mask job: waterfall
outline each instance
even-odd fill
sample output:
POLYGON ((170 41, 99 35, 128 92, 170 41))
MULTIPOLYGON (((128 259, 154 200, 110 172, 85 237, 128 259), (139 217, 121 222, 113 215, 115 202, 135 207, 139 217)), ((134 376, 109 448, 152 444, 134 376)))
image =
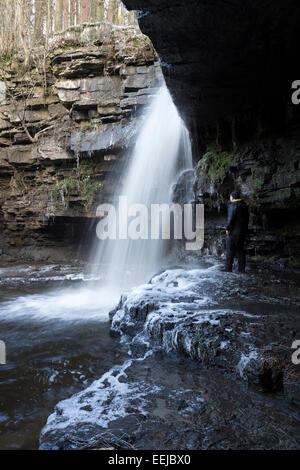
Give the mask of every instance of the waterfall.
MULTIPOLYGON (((150 209, 151 204, 171 203, 172 187, 182 171, 193 168, 191 144, 188 131, 179 115, 165 84, 157 93, 144 117, 144 122, 139 133, 133 152, 123 175, 123 183, 120 190, 116 196, 127 196, 128 207, 133 204, 142 204, 150 209)), ((105 266, 105 276, 108 281, 121 289, 143 283, 161 267, 168 244, 167 240, 134 240, 130 239, 124 240, 116 240, 97 241, 97 246, 93 253, 93 261, 99 273, 105 266)))

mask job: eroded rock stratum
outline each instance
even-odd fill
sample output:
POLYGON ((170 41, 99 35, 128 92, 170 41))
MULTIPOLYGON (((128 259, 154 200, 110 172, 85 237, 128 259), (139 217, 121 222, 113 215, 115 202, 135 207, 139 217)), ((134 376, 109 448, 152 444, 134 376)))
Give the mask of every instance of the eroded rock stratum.
POLYGON ((38 258, 67 254, 66 247, 77 246, 87 232, 87 227, 91 227, 90 220, 98 203, 111 201, 118 184, 122 167, 134 143, 134 138, 139 128, 139 116, 162 82, 162 75, 157 56, 149 39, 142 34, 136 26, 120 27, 107 24, 87 25, 53 39, 51 49, 46 59, 35 61, 30 70, 22 72, 22 57, 17 58, 8 63, 2 73, 0 117, 0 199, 1 249, 4 254, 38 258))

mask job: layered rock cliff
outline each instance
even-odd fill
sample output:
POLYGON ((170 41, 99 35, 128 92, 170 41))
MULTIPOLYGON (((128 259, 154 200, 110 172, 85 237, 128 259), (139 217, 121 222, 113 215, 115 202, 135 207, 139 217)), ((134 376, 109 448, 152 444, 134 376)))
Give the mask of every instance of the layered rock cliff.
POLYGON ((34 258, 60 257, 67 253, 66 248, 73 250, 88 236, 94 237, 92 220, 98 203, 111 201, 119 180, 121 168, 133 144, 139 121, 138 117, 161 82, 162 76, 152 44, 136 27, 117 27, 106 23, 73 29, 64 37, 57 36, 47 57, 33 64, 31 70, 22 71, 22 58, 16 57, 2 69, 0 120, 0 201, 1 249, 4 254, 34 258))

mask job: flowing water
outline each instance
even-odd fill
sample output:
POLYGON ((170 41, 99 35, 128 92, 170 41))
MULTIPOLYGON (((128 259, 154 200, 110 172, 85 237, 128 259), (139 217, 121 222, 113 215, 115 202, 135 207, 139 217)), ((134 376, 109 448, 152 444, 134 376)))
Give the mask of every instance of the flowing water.
POLYGON ((123 361, 122 348, 109 334, 108 312, 116 300, 112 297, 103 298, 103 294, 94 290, 94 284, 89 282, 80 268, 68 265, 62 267, 58 265, 35 265, 29 266, 17 265, 0 269, 0 339, 6 343, 7 365, 0 365, 0 449, 18 449, 37 448, 39 433, 47 417, 57 402, 86 387, 92 380, 108 370, 113 365, 123 361))
MULTIPOLYGON (((146 281, 161 264, 166 245, 162 240, 120 240, 113 242, 99 242, 92 252, 93 272, 92 279, 74 266, 13 266, 0 268, 0 339, 6 343, 8 363, 0 368, 0 449, 23 448, 36 448, 39 433, 47 417, 57 402, 86 387, 92 379, 100 376, 126 356, 118 342, 109 336, 108 312, 115 306, 124 287, 146 281), (110 281, 107 285, 96 279, 105 277, 110 281)), ((192 155, 188 132, 179 116, 165 85, 158 93, 143 120, 143 124, 132 155, 126 169, 120 194, 127 197, 128 204, 142 204, 149 209, 151 203, 167 203, 171 201, 171 188, 181 171, 192 167, 192 155)))
MULTIPOLYGON (((105 387, 98 397, 103 403, 102 412, 96 406, 89 420, 94 420, 96 415, 104 421, 125 413, 120 430, 130 435, 136 434, 140 448, 197 448, 201 445, 211 448, 238 445, 245 449, 249 445, 274 448, 299 446, 299 409, 288 405, 280 398, 248 391, 246 385, 214 369, 207 369, 197 362, 154 350, 152 355, 145 355, 145 360, 137 361, 127 351, 134 346, 132 340, 127 343, 111 337, 109 331, 108 312, 118 299, 103 296, 106 287, 99 281, 99 291, 95 290, 95 283, 84 274, 84 266, 35 265, 29 266, 18 265, 2 268, 0 272, 0 337, 7 345, 7 365, 0 365, 0 449, 37 449, 40 432, 59 401, 69 399, 65 407, 69 413, 76 400, 74 394, 88 395, 88 389, 97 390, 103 383, 105 387)), ((207 297, 219 297, 219 303, 211 308, 209 300, 200 307, 216 310, 237 308, 250 313, 248 321, 255 327, 252 315, 276 316, 267 329, 258 324, 255 336, 264 335, 261 341, 269 341, 276 335, 289 341, 287 322, 297 329, 295 322, 297 305, 293 306, 291 302, 299 292, 291 279, 279 283, 274 275, 268 284, 256 274, 239 280, 238 276, 231 278, 211 267, 209 263, 203 266, 201 288, 207 297), (223 299, 230 295, 232 299, 228 306, 223 299), (284 307, 284 296, 288 297, 284 307), (242 299, 248 303, 240 305, 242 299), (235 286, 232 290, 232 278, 235 286), (257 298, 259 292, 262 300, 257 298)), ((167 290, 165 284, 157 285, 157 292, 163 297, 165 290, 171 306, 177 283, 172 281, 167 290)), ((79 417, 93 405, 87 400, 75 414, 79 417)), ((109 425, 116 434, 121 423, 117 420, 109 425)), ((182 285, 178 278, 178 289, 188 288, 189 281, 182 285)), ((185 300, 179 298, 173 308, 185 300)), ((194 301, 203 297, 198 293, 194 301)), ((146 346, 151 354, 151 346, 146 346)))
MULTIPOLYGON (((125 238, 127 222, 138 214, 130 213, 130 209, 135 205, 141 205, 150 214, 152 204, 171 204, 172 186, 177 180, 181 172, 193 168, 191 144, 188 132, 174 104, 167 88, 163 86, 158 93, 144 118, 144 123, 138 137, 133 154, 128 163, 119 195, 126 198, 128 209, 128 218, 125 211, 117 211, 119 223, 117 233, 123 233, 125 238)), ((145 282, 154 272, 160 268, 168 245, 167 241, 146 239, 134 240, 129 237, 126 239, 99 241, 92 254, 94 265, 96 260, 96 274, 103 264, 107 264, 107 277, 114 288, 119 287, 121 292, 125 287, 130 287, 145 282)), ((159 220, 148 220, 148 235, 151 229, 155 232, 160 233, 159 220)))

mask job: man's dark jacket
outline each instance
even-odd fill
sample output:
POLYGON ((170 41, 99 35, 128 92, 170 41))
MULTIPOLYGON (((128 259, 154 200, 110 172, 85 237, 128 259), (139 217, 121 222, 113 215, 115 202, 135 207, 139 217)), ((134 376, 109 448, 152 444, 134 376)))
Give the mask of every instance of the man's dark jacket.
POLYGON ((236 238, 244 237, 247 235, 249 219, 249 213, 247 205, 242 200, 232 202, 229 206, 228 213, 228 219, 226 229, 232 235, 236 238))

